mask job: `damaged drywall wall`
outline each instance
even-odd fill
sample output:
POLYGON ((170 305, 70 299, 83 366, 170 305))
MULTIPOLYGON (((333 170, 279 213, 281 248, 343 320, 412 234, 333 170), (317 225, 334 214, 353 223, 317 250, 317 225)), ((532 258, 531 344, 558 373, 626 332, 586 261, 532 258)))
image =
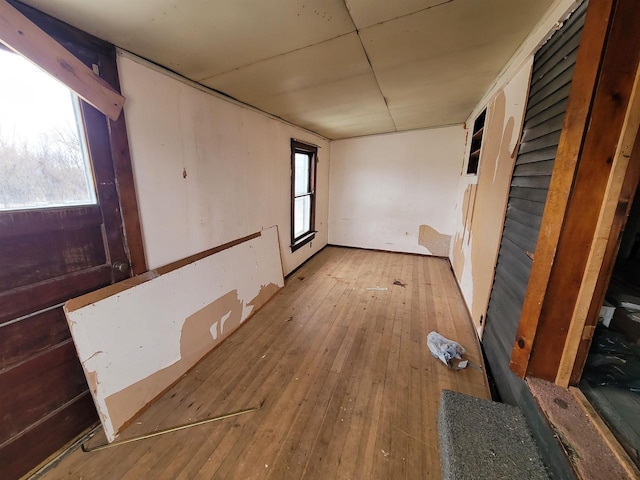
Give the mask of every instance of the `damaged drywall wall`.
POLYGON ((161 275, 149 275, 145 281, 123 289, 111 287, 68 302, 65 309, 76 348, 108 439, 112 442, 123 427, 143 408, 185 373, 277 292, 284 284, 276 227, 262 231, 261 235, 161 275))
MULTIPOLYGON (((453 268, 476 327, 481 335, 493 281, 494 270, 500 244, 510 184, 525 112, 532 62, 531 57, 507 84, 489 102, 480 158, 479 172, 477 176, 461 176, 456 213, 456 225, 450 256, 453 268)), ((475 118, 469 118, 470 125, 475 118)))
POLYGON ((123 93, 128 99, 125 110, 145 251, 149 268, 153 269, 271 225, 278 225, 284 270, 287 274, 326 245, 328 240, 328 202, 330 142, 324 138, 216 96, 128 53, 119 51, 118 68, 123 93), (292 253, 290 247, 290 233, 291 137, 319 146, 316 185, 315 240, 292 253))
POLYGON ((449 250, 450 249, 451 235, 443 234, 439 232, 429 225, 420 225, 419 227, 418 244, 428 249, 430 254, 437 256, 448 256, 449 250))
POLYGON ((331 146, 329 240, 330 244, 401 252, 447 256, 449 251, 448 243, 453 229, 456 190, 463 161, 465 132, 462 125, 356 138, 334 141, 331 146))

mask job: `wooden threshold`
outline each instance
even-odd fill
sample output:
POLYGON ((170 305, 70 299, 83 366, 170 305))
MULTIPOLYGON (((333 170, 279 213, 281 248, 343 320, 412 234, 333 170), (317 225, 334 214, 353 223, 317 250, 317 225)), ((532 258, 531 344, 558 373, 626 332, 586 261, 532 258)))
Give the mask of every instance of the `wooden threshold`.
MULTIPOLYGON (((73 451, 40 477, 46 479, 71 478, 117 479, 122 478, 268 478, 272 479, 325 478, 441 478, 436 419, 441 389, 446 388, 482 398, 490 398, 475 332, 446 259, 423 256, 328 247, 304 264, 286 283, 285 287, 265 306, 148 409, 120 438, 125 438, 241 409, 264 400, 263 409, 243 416, 93 453, 73 451), (465 345, 470 360, 479 367, 453 372, 431 356, 425 338, 432 329, 465 345)), ((91 440, 91 444, 104 443, 102 432, 91 440)))
POLYGON ((576 474, 579 479, 611 478, 632 480, 640 477, 640 472, 584 396, 576 387, 564 388, 544 380, 528 377, 526 383, 545 416, 555 432, 576 474))

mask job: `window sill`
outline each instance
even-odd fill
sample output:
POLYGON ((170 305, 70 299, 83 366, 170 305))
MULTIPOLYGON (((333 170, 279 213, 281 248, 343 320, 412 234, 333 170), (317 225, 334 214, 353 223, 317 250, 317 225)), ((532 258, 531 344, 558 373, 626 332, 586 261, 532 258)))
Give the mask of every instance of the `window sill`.
POLYGON ((302 237, 296 241, 296 242, 291 245, 291 252, 294 252, 313 240, 314 240, 316 232, 317 231, 311 231, 303 237, 302 237))

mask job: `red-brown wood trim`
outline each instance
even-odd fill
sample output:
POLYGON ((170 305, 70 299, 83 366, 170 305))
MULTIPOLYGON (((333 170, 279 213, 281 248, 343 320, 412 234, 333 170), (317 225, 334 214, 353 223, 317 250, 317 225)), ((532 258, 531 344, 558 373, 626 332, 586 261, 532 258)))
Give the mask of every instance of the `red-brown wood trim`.
MULTIPOLYGON (((637 135, 632 151, 617 207, 601 269, 590 305, 585 326, 585 330, 594 328, 598 321, 599 315, 613 271, 621 240, 629 213, 634 200, 640 178, 640 135, 637 135)), ((575 385, 580 381, 591 343, 592 335, 583 335, 579 345, 569 383, 575 385)))
POLYGON ((315 227, 316 193, 316 182, 318 158, 318 147, 312 144, 305 143, 292 138, 291 141, 291 197, 290 226, 291 251, 294 252, 315 239, 316 232, 315 227), (310 231, 296 238, 294 234, 295 210, 295 156, 296 152, 301 152, 311 156, 309 184, 311 191, 310 231))
POLYGON ((87 390, 31 427, 7 443, 0 445, 0 471, 3 477, 8 479, 19 478, 37 468, 41 464, 42 459, 51 458, 51 452, 56 452, 72 443, 77 436, 79 431, 84 431, 87 425, 91 426, 99 423, 92 397, 87 390))
POLYGON ((125 99, 89 67, 72 54, 18 10, 4 0, 0 0, 0 41, 16 52, 27 58, 32 62, 56 78, 79 96, 99 110, 105 115, 115 120, 120 115, 125 99))
POLYGON ((162 275, 204 258, 228 249, 261 236, 261 232, 256 232, 240 238, 212 248, 189 256, 153 270, 158 275, 162 275))
POLYGON ((578 160, 587 126, 597 79, 600 68, 608 30, 615 0, 591 1, 587 10, 570 93, 549 190, 536 247, 535 258, 532 267, 510 364, 511 369, 523 379, 526 373, 550 276, 555 257, 578 160))
POLYGON ((628 35, 640 29, 640 10, 636 0, 618 0, 615 5, 592 109, 567 208, 541 312, 527 372, 534 376, 552 381, 556 379, 569 328, 587 263, 600 212, 631 95, 640 56, 640 35, 628 35))
POLYGON ((0 324, 14 320, 21 316, 50 307, 95 289, 94 285, 110 285, 112 275, 111 265, 102 265, 65 276, 65 282, 69 282, 69 287, 60 287, 60 277, 58 277, 9 291, 5 294, 0 294, 0 324))
MULTIPOLYGON (((125 117, 126 111, 115 121, 109 119, 108 124, 112 156, 115 173, 116 185, 121 207, 121 213, 130 263, 133 275, 138 275, 147 271, 147 265, 139 213, 138 202, 129 146, 125 117)), ((120 93, 120 84, 118 75, 115 48, 109 61, 104 64, 101 69, 101 76, 114 88, 120 93)))
POLYGON ((0 218, 0 239, 5 239, 22 236, 68 229, 73 229, 102 225, 102 214, 98 205, 92 205, 90 206, 81 206, 73 208, 64 207, 65 213, 63 218, 57 213, 62 208, 52 208, 45 210, 41 210, 10 212, 3 212, 0 218))
MULTIPOLYGON (((140 224, 137 197, 131 163, 124 111, 115 122, 105 118, 108 123, 109 135, 107 143, 110 147, 120 205, 120 213, 123 223, 128 257, 133 275, 137 275, 147 271, 147 267, 140 224)), ((120 86, 117 70, 115 47, 72 26, 63 23, 29 6, 13 0, 8 0, 9 3, 86 64, 96 63, 100 70, 100 76, 112 87, 120 93, 120 86), (84 45, 84 49, 79 49, 76 45, 84 45)))

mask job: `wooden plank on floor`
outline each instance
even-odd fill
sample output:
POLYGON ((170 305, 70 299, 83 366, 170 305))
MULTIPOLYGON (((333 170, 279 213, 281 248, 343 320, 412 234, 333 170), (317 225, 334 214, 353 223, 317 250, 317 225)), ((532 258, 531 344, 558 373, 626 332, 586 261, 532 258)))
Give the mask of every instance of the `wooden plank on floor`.
POLYGON ((449 388, 487 398, 485 373, 474 369, 454 373, 431 356, 425 338, 432 329, 453 337, 469 349, 469 357, 482 364, 475 333, 446 259, 333 247, 328 247, 288 278, 285 288, 151 407, 122 434, 126 437, 247 407, 264 399, 263 409, 244 416, 90 454, 75 451, 42 477, 47 480, 64 478, 125 479, 150 478, 267 478, 271 480, 310 478, 371 479, 382 478, 441 478, 436 419, 441 388, 449 388), (366 290, 372 287, 382 287, 388 290, 366 290), (404 286, 392 284, 397 278, 404 286))

